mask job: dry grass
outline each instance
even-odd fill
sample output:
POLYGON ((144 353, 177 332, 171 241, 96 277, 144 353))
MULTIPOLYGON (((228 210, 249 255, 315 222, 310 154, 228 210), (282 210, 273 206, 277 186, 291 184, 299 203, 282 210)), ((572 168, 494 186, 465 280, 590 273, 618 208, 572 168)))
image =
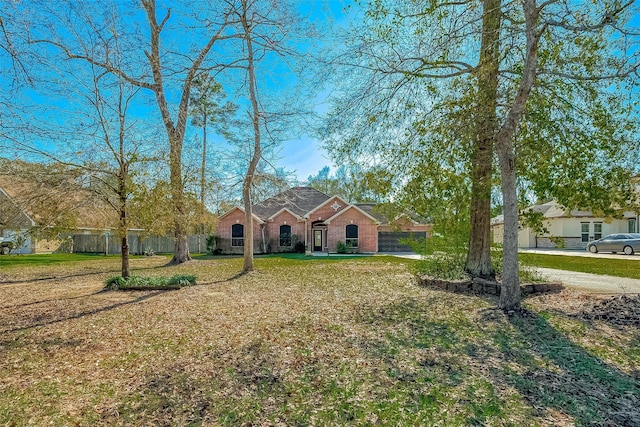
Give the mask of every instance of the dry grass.
POLYGON ((570 316, 597 301, 571 291, 528 299, 529 316, 510 318, 492 309, 496 301, 479 297, 449 294, 416 286, 404 261, 383 257, 338 260, 300 260, 275 257, 258 259, 256 273, 237 277, 242 260, 230 258, 196 261, 178 267, 164 268, 165 257, 134 259, 135 274, 154 275, 195 274, 200 285, 175 291, 101 292, 105 278, 118 272, 118 259, 100 259, 89 262, 2 270, 0 322, 0 424, 17 425, 516 425, 639 425, 640 333, 635 329, 570 316))

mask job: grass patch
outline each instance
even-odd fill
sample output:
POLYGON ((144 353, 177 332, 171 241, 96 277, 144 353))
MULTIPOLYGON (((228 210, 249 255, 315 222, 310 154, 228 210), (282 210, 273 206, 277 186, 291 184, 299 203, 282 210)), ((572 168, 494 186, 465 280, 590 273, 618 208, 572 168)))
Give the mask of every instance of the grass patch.
POLYGON ((120 255, 111 255, 107 256, 98 254, 80 254, 57 253, 53 254, 30 254, 20 255, 22 254, 4 255, 0 256, 0 269, 16 266, 20 267, 23 266, 47 266, 67 263, 92 261, 106 259, 120 259, 120 255))
POLYGON ((105 289, 112 290, 150 290, 179 289, 188 286, 192 286, 196 284, 196 275, 176 275, 171 277, 132 276, 127 279, 120 276, 113 276, 106 280, 105 285, 105 289))
POLYGON ((333 258, 257 257, 256 272, 239 276, 243 259, 228 257, 194 261, 166 268, 167 257, 147 257, 137 260, 135 276, 197 275, 200 286, 184 288, 181 292, 100 292, 107 277, 118 271, 119 259, 113 259, 94 272, 78 262, 63 263, 64 278, 41 279, 51 267, 30 268, 20 282, 0 282, 4 297, 0 305, 0 425, 225 425, 427 425, 472 426, 638 425, 640 388, 637 370, 640 365, 640 334, 636 327, 614 326, 598 320, 585 320, 562 310, 574 303, 596 303, 569 291, 526 299, 529 316, 509 318, 493 308, 497 301, 470 295, 450 294, 414 285, 409 261, 382 256, 334 259, 333 258))
POLYGON ((526 265, 547 268, 557 269, 587 273, 640 279, 640 261, 635 260, 615 259, 601 259, 590 257, 579 257, 526 253, 519 253, 519 260, 526 265))

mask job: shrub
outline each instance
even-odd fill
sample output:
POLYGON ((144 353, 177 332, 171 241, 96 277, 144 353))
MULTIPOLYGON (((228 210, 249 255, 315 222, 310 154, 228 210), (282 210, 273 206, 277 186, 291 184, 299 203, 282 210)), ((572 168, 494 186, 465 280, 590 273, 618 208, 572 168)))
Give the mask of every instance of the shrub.
POLYGON ((218 255, 222 254, 222 246, 221 248, 222 239, 220 236, 216 235, 211 235, 207 237, 206 242, 207 251, 212 254, 214 255, 218 255))
POLYGON ((179 289, 183 287, 195 285, 196 283, 196 277, 193 275, 178 275, 171 277, 162 276, 158 277, 132 276, 127 279, 120 276, 115 276, 108 279, 105 283, 105 289, 114 290, 151 290, 174 289, 179 289))
POLYGON ((294 252, 297 253, 301 253, 299 254, 305 253, 305 246, 303 242, 299 241, 295 243, 294 248, 294 252))
POLYGON ((448 226, 441 229, 442 233, 434 233, 433 236, 425 240, 413 242, 412 246, 417 253, 423 255, 422 259, 416 264, 417 273, 432 277, 449 280, 454 280, 466 278, 465 268, 468 243, 468 227, 463 223, 459 224, 445 224, 448 226))
POLYGON ((338 241, 337 244, 337 253, 342 254, 348 253, 347 252, 347 246, 344 242, 340 241, 338 241))
POLYGON ((126 285, 127 281, 123 277, 119 276, 114 276, 109 278, 108 278, 105 283, 105 288, 111 290, 119 289, 122 286, 126 285))

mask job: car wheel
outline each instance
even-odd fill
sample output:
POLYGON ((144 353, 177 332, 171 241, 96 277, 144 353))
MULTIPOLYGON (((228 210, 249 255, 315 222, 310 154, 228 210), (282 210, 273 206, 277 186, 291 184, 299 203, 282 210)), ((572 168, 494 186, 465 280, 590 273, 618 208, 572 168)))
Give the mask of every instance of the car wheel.
POLYGON ((597 253, 598 251, 597 247, 595 246, 597 245, 590 245, 589 247, 589 251, 592 253, 597 253))
POLYGON ((632 247, 630 246, 625 246, 623 250, 626 255, 633 255, 634 251, 632 247))

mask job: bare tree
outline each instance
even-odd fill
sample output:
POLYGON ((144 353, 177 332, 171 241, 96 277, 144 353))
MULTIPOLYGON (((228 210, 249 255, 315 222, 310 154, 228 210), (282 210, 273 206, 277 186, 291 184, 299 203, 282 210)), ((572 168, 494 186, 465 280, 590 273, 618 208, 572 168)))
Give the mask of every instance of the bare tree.
MULTIPOLYGON (((291 85, 284 80, 291 77, 277 67, 286 68, 299 79, 301 77, 294 63, 304 59, 295 43, 295 37, 301 35, 300 18, 297 14, 295 2, 285 2, 273 0, 226 0, 230 13, 229 24, 238 28, 240 46, 235 49, 243 54, 228 66, 232 69, 240 69, 244 71, 244 78, 241 85, 249 104, 247 110, 249 132, 240 132, 246 139, 236 137, 241 151, 245 153, 246 167, 242 183, 242 197, 245 214, 244 229, 244 259, 243 272, 254 271, 253 188, 255 182, 265 176, 264 165, 273 154, 275 148, 289 134, 286 123, 304 113, 295 107, 297 103, 295 97, 287 98, 286 104, 277 99, 285 97, 288 91, 285 87, 291 85)), ((306 35, 310 35, 313 28, 307 24, 306 35)), ((301 90, 298 95, 304 94, 300 85, 301 90)))
POLYGON ((194 80, 202 69, 217 66, 210 59, 213 47, 219 41, 235 37, 224 32, 227 26, 226 12, 215 9, 206 9, 207 19, 203 19, 196 12, 201 12, 195 3, 184 4, 184 11, 190 6, 196 10, 190 21, 203 24, 200 28, 188 27, 196 39, 202 40, 201 45, 186 52, 174 52, 162 43, 170 44, 165 34, 172 17, 172 9, 159 11, 155 0, 139 0, 149 33, 146 49, 141 44, 143 39, 136 34, 129 42, 132 51, 144 49, 144 60, 139 62, 137 57, 126 58, 124 64, 114 63, 110 55, 112 50, 96 48, 94 41, 108 42, 116 37, 119 31, 128 32, 123 28, 131 22, 102 21, 104 14, 98 14, 98 9, 107 9, 111 7, 89 2, 79 5, 76 1, 66 5, 71 13, 58 13, 46 4, 39 6, 67 30, 58 32, 58 36, 47 36, 46 32, 35 35, 29 42, 57 47, 67 60, 86 62, 120 78, 129 84, 152 92, 167 136, 169 151, 169 163, 175 244, 175 252, 170 264, 178 264, 191 259, 186 236, 186 219, 182 161, 182 154, 189 110, 190 94, 194 80), (178 85, 177 105, 172 104, 175 97, 169 95, 174 83, 178 85), (75 36, 75 40, 68 39, 75 36))

